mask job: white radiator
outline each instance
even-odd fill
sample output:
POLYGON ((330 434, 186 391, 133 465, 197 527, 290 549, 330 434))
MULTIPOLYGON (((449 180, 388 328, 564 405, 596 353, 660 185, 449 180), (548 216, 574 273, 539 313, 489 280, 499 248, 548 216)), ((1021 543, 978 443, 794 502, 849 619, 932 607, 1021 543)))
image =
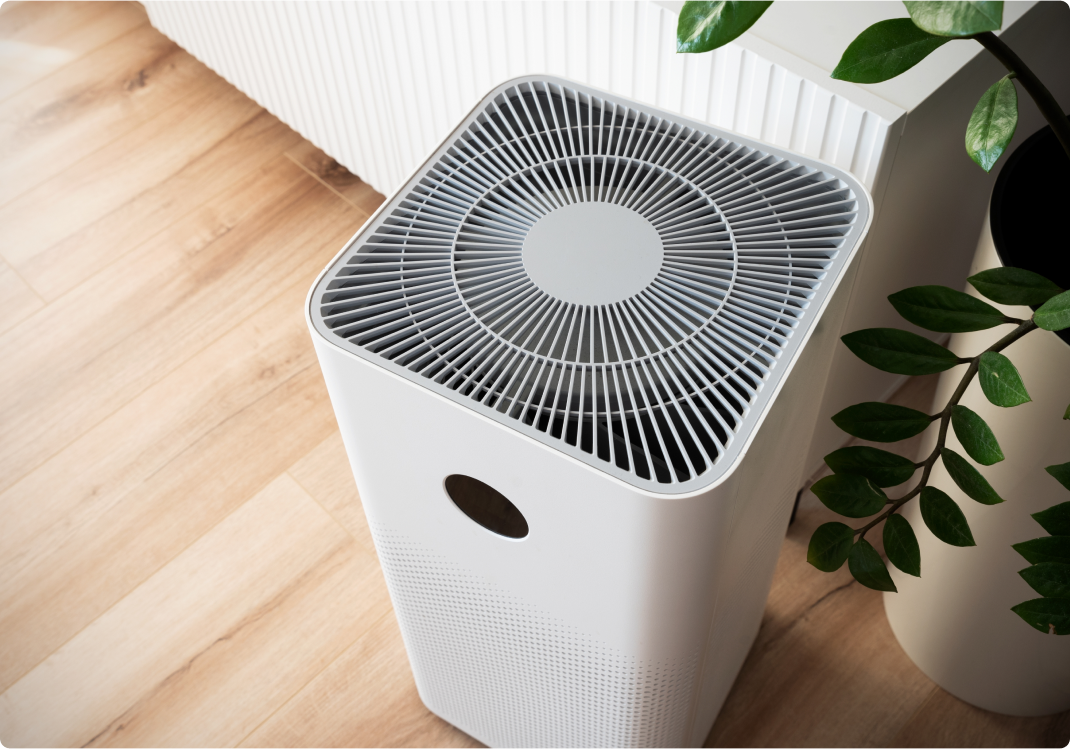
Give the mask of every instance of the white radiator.
POLYGON ((675 14, 647 0, 635 2, 146 2, 147 13, 154 26, 381 193, 392 194, 487 91, 503 80, 536 72, 569 78, 817 158, 846 169, 872 189, 891 122, 733 43, 709 54, 678 55, 675 50, 675 14))

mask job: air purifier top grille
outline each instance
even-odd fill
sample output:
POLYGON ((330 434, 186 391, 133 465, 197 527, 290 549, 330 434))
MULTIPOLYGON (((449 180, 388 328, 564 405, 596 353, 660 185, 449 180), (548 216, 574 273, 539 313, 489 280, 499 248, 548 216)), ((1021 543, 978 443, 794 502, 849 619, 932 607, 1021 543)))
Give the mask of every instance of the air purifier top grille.
POLYGON ((311 297, 312 324, 324 337, 347 350, 644 490, 676 494, 698 490, 727 475, 748 442, 869 222, 869 197, 855 179, 828 166, 555 77, 526 77, 505 83, 486 97, 428 161, 352 240, 318 280, 311 297))

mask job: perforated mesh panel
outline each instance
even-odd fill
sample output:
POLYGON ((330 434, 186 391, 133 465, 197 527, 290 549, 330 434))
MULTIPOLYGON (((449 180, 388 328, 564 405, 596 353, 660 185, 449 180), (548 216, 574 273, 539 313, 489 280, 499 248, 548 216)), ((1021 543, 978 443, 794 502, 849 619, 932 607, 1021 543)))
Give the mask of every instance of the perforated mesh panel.
POLYGON ((380 526, 373 526, 375 542, 422 695, 431 707, 477 737, 496 746, 682 746, 685 740, 698 653, 688 658, 654 662, 638 660, 495 588, 482 578, 421 547, 403 535, 380 526))
POLYGON ((812 324, 811 306, 825 297, 828 273, 842 268, 841 252, 857 243, 868 212, 851 180, 739 141, 717 131, 550 80, 526 80, 498 91, 359 236, 319 284, 314 299, 317 325, 338 344, 639 487, 686 491, 712 476, 754 419, 754 411, 801 329, 812 324), (602 304, 582 304, 556 297, 534 282, 523 259, 526 237, 541 220, 568 206, 605 202, 633 212, 652 227, 661 243, 660 269, 638 293, 602 304))

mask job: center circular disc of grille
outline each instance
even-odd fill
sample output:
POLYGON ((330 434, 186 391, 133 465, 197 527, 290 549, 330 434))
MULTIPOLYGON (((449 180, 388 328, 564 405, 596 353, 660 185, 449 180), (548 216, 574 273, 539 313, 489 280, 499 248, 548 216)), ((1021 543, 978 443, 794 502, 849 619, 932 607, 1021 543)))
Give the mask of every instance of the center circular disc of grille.
POLYGON ((523 265, 531 280, 549 295, 570 303, 595 306, 620 302, 640 292, 652 282, 662 267, 664 251, 661 238, 652 224, 637 212, 611 203, 581 202, 567 205, 552 211, 536 222, 527 233, 522 248, 523 265))

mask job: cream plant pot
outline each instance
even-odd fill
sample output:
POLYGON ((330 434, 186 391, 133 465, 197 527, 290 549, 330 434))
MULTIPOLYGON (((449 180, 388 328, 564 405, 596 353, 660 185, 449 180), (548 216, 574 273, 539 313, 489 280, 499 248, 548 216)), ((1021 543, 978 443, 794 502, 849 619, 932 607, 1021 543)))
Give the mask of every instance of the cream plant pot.
MULTIPOLYGON (((1027 335, 1004 351, 1019 370, 1033 401, 1013 408, 1000 408, 988 402, 975 378, 960 403, 979 414, 991 426, 1007 459, 981 471, 1006 502, 993 506, 980 505, 959 490, 938 460, 930 482, 952 496, 965 513, 977 545, 967 548, 952 547, 936 539, 923 523, 917 502, 911 502, 903 513, 916 531, 921 549, 922 575, 921 579, 890 569, 899 593, 884 593, 885 609, 893 631, 906 653, 923 672, 948 692, 975 706, 1007 715, 1032 716, 1051 714, 1070 708, 1070 637, 1048 636, 1030 627, 1009 609, 1015 605, 1038 596, 1017 573, 1029 565, 1010 545, 1047 534, 1029 515, 1070 499, 1065 489, 1043 470, 1045 466, 1070 461, 1070 423, 1061 418, 1070 400, 1070 345, 1044 330, 1027 335)), ((1011 330, 1002 325, 992 330, 953 335, 948 348, 961 355, 975 355, 1011 330)), ((1000 266, 987 215, 970 274, 1000 266)), ((942 374, 934 403, 945 405, 962 377, 962 366, 942 374)), ((1025 319, 1031 314, 1030 308, 999 306, 1006 314, 1025 319)), ((947 445, 961 454, 966 453, 949 429, 947 445)), ((936 429, 930 430, 922 455, 934 449, 936 429)))

